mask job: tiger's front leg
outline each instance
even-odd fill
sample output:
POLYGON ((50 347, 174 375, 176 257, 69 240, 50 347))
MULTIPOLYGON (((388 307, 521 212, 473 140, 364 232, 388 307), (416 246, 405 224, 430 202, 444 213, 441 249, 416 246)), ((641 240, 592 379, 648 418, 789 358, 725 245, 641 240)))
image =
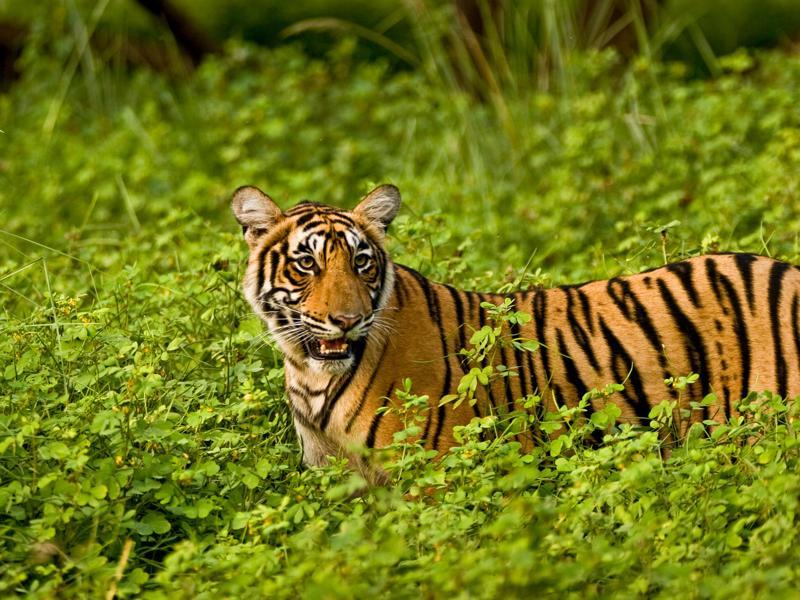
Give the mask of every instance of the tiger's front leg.
POLYGON ((343 456, 342 449, 323 433, 318 430, 307 427, 296 418, 294 421, 296 431, 302 447, 303 457, 303 463, 308 466, 324 466, 327 462, 327 456, 343 456))

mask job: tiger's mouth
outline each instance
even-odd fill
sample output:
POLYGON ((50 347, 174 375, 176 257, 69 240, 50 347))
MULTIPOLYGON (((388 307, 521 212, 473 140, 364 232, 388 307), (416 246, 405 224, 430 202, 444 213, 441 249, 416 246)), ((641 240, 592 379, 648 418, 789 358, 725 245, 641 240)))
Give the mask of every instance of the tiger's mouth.
POLYGON ((305 343, 306 350, 311 357, 317 360, 341 360, 350 358, 353 353, 353 343, 345 338, 331 339, 325 339, 313 338, 305 343))

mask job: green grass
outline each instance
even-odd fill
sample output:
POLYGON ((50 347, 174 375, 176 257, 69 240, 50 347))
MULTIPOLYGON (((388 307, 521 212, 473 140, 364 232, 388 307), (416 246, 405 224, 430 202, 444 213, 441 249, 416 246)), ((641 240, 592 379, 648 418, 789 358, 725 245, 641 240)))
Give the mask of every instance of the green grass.
POLYGON ((464 431, 464 445, 437 463, 411 445, 391 470, 392 484, 352 498, 362 483, 342 466, 304 470, 283 398, 281 361, 238 292, 246 250, 227 204, 232 189, 247 182, 261 186, 285 207, 305 197, 350 207, 374 183, 391 180, 404 192, 405 206, 391 232, 394 257, 436 279, 471 287, 563 283, 633 271, 706 250, 748 250, 799 262, 800 61, 779 52, 726 56, 721 77, 707 81, 688 80, 681 65, 637 61, 625 68, 611 53, 567 56, 569 87, 549 92, 524 89, 505 98, 509 117, 433 81, 429 71, 393 73, 384 65, 354 62, 349 39, 323 61, 312 61, 291 47, 268 51, 238 45, 178 81, 75 54, 70 38, 49 38, 45 29, 23 59, 24 77, 0 102, 0 531, 1 594, 40 597, 101 597, 114 587, 122 597, 367 597, 491 597, 545 593, 562 596, 777 597, 794 594, 800 561, 798 446, 793 410, 773 398, 748 421, 710 434, 697 430, 666 459, 656 435, 615 428, 601 449, 583 448, 584 428, 575 428, 559 442, 522 455, 513 443, 479 441, 478 430, 503 428, 488 420, 464 431))

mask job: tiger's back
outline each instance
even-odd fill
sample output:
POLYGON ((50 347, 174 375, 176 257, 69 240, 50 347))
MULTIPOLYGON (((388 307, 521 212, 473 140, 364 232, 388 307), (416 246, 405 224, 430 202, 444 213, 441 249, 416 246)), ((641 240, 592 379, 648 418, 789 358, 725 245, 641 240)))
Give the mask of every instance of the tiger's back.
MULTIPOLYGON (((549 410, 560 404, 574 405, 590 390, 604 388, 608 383, 624 383, 624 389, 609 398, 622 409, 621 421, 647 423, 650 409, 664 400, 679 400, 684 409, 714 392, 718 402, 696 412, 683 424, 710 419, 720 422, 736 414, 735 403, 752 391, 773 391, 784 397, 800 395, 800 270, 786 263, 747 254, 719 254, 693 258, 639 274, 576 285, 509 294, 518 310, 531 314, 533 320, 507 334, 539 341, 539 349, 532 353, 509 347, 501 347, 497 361, 508 367, 514 375, 494 381, 470 411, 443 406, 431 411, 427 437, 431 448, 442 449, 452 444, 451 427, 490 413, 531 393, 540 394, 549 410), (698 381, 681 392, 665 384, 665 379, 697 373, 698 381)), ((413 305, 415 313, 397 323, 409 340, 419 339, 423 323, 433 330, 437 343, 411 344, 387 365, 414 360, 424 363, 423 355, 439 357, 436 373, 416 367, 413 390, 438 398, 452 393, 468 367, 457 355, 471 333, 489 320, 481 302, 501 303, 505 296, 462 291, 428 282, 410 270, 398 266, 395 284, 397 315, 413 305)), ((588 412, 601 409, 606 399, 591 400, 588 412)), ((392 422, 379 430, 391 433, 399 425, 392 422)), ((388 443, 390 438, 379 436, 378 443, 388 443)), ((378 418, 363 425, 374 428, 378 418)))
POLYGON ((264 195, 250 187, 234 196, 234 209, 252 249, 244 289, 255 311, 264 319, 286 355, 286 390, 307 464, 321 464, 327 455, 348 455, 350 446, 382 447, 392 442, 393 434, 404 427, 400 413, 378 409, 397 404, 396 389, 409 377, 414 393, 431 398, 421 434, 425 446, 442 452, 455 443, 452 427, 468 423, 471 418, 521 406, 519 400, 530 394, 541 395, 545 408, 576 404, 588 391, 621 382, 625 388, 609 398, 592 399, 588 411, 599 410, 606 401, 616 402, 622 411, 621 420, 646 423, 651 408, 664 400, 675 400, 683 409, 713 393, 717 402, 693 413, 691 421, 722 421, 736 414, 735 403, 751 391, 773 391, 787 398, 800 394, 800 270, 786 263, 747 254, 720 254, 696 257, 638 274, 575 285, 510 294, 515 309, 533 316, 526 324, 506 326, 505 337, 535 339, 541 344, 535 353, 510 344, 500 344, 493 362, 507 366, 512 376, 496 378, 476 393, 477 403, 439 403, 440 398, 456 393, 460 380, 473 367, 461 353, 473 331, 486 325, 491 318, 483 302, 500 304, 506 296, 463 291, 430 281, 409 268, 394 265, 383 247, 383 236, 400 203, 396 188, 382 185, 365 198, 353 212, 310 205, 283 213, 264 195), (679 393, 664 380, 697 373, 699 380, 679 393))

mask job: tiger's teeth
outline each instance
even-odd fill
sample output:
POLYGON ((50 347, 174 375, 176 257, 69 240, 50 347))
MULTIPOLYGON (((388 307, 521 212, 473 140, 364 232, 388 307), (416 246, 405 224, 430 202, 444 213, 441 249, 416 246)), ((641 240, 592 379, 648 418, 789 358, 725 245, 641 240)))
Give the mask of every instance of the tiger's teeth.
POLYGON ((342 339, 338 339, 336 340, 319 340, 320 352, 324 354, 338 354, 347 351, 349 346, 348 342, 342 339))

